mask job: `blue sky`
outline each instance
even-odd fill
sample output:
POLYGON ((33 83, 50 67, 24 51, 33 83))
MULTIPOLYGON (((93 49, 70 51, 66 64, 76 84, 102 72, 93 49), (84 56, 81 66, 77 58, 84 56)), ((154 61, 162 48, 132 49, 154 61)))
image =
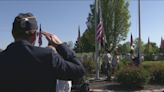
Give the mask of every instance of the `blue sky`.
MULTIPOLYGON (((77 1, 73 0, 67 1, 68 0, 56 1, 47 0, 49 1, 38 0, 30 1, 17 0, 13 1, 7 0, 9 1, 0 1, 0 13, 1 11, 0 18, 0 48, 6 48, 7 45, 13 41, 14 41, 11 34, 12 24, 13 21, 15 16, 19 13, 22 12, 31 12, 37 17, 38 23, 41 23, 43 32, 44 31, 47 31, 53 33, 57 35, 61 38, 63 42, 71 41, 75 42, 75 41, 77 38, 78 30, 78 26, 80 26, 81 34, 86 28, 86 22, 90 7, 89 5, 94 1, 90 0, 81 0, 77 1)), ((43 46, 46 45, 47 41, 45 40, 43 40, 43 46)))
MULTIPOLYGON (((50 0, 46 1, 42 0, 31 0, 27 1, 23 0, 13 0, 15 1, 10 0, 4 1, 6 0, 1 0, 0 3, 0 48, 5 49, 7 45, 14 41, 11 34, 12 23, 16 15, 21 12, 32 12, 37 18, 39 25, 41 22, 42 26, 42 29, 49 32, 53 33, 59 36, 64 42, 71 41, 75 42, 77 38, 78 30, 78 26, 80 26, 81 33, 85 32, 86 26, 86 22, 90 9, 89 5, 95 1, 93 0, 50 0)), ((141 0, 141 26, 142 40, 146 43, 149 36, 151 41, 155 42, 159 45, 161 37, 162 35, 164 38, 164 11, 163 13, 164 7, 164 1, 162 0, 141 0)), ((127 40, 131 39, 129 38, 131 32, 133 34, 133 38, 138 37, 138 19, 137 0, 129 0, 130 4, 129 9, 131 17, 130 20, 131 24, 130 29, 127 40)), ((45 39, 43 41, 43 46, 46 46, 47 43, 45 39)))
MULTIPOLYGON (((164 11, 163 13, 164 7, 164 0, 141 0, 141 39, 145 42, 143 43, 147 43, 148 41, 148 37, 149 37, 151 42, 156 42, 159 47, 162 35, 164 38, 164 11)), ((129 37, 131 32, 133 34, 133 38, 138 37, 138 7, 137 3, 138 4, 137 0, 131 0, 130 3, 129 9, 131 17, 130 20, 131 22, 130 31, 128 35, 129 37)), ((130 40, 130 37, 127 39, 130 40)))

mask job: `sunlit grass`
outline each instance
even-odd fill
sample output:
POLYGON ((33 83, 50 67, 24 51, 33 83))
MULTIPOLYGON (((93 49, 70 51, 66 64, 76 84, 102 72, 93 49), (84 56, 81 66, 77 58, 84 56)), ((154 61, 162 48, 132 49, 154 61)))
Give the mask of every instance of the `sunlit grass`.
POLYGON ((164 65, 164 61, 145 61, 141 63, 144 65, 151 65, 155 64, 164 65))

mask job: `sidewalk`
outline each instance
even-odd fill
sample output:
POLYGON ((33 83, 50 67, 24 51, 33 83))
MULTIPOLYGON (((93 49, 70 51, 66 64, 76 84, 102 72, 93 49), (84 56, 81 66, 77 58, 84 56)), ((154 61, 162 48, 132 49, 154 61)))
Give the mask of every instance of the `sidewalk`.
POLYGON ((120 86, 119 83, 117 83, 113 81, 106 81, 106 78, 105 77, 101 77, 99 78, 101 79, 97 80, 94 78, 90 78, 89 81, 90 88, 90 92, 164 92, 164 86, 156 85, 147 85, 143 88, 145 89, 128 89, 128 90, 120 86))

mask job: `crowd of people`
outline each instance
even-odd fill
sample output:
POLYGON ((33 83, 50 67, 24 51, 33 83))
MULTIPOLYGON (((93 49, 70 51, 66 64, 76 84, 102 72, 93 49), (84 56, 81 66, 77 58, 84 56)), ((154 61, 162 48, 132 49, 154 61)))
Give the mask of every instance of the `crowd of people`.
MULTIPOLYGON (((112 54, 111 51, 108 49, 106 49, 104 54, 103 57, 103 61, 101 67, 102 72, 106 75, 107 80, 111 80, 112 74, 114 74, 116 71, 117 70, 119 69, 120 56, 120 52, 119 52, 118 48, 115 48, 115 49, 112 54)), ((135 52, 135 45, 133 44, 130 49, 130 60, 129 65, 136 66, 140 65, 138 64, 140 63, 138 54, 135 52)), ((145 60, 144 59, 143 55, 141 58, 141 61, 145 60)))
POLYGON ((115 50, 113 54, 111 54, 111 52, 108 48, 105 52, 105 54, 103 56, 103 61, 101 66, 103 67, 101 67, 103 72, 106 76, 107 80, 111 80, 112 74, 116 73, 115 72, 119 67, 119 63, 120 57, 117 49, 115 50))

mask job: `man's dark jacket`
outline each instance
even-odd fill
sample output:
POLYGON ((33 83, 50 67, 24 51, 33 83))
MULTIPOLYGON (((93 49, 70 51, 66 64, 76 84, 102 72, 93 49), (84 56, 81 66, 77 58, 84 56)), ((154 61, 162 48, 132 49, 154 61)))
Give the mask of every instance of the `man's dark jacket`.
POLYGON ((42 48, 33 46, 29 43, 26 41, 19 41, 11 44, 7 47, 7 49, 0 53, 0 92, 55 92, 56 84, 56 79, 66 80, 70 80, 82 77, 84 74, 84 69, 79 60, 75 57, 74 53, 63 44, 57 46, 56 48, 58 53, 55 53, 52 49, 48 48, 42 48))

